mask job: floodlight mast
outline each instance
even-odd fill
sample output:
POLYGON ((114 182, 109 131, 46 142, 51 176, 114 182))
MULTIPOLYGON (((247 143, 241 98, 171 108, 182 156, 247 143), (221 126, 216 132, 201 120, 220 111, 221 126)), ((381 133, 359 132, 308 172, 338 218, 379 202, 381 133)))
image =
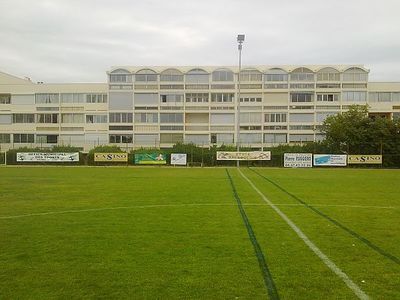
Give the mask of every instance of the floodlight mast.
MULTIPOLYGON (((236 140, 237 152, 241 151, 240 150, 240 81, 241 65, 241 61, 242 43, 243 43, 245 39, 245 35, 240 33, 237 37, 239 56, 239 61, 238 82, 238 90, 236 103, 237 105, 237 110, 236 127, 237 125, 236 131, 237 135, 236 136, 236 140)), ((237 160, 237 166, 239 169, 240 164, 240 160, 237 160)))

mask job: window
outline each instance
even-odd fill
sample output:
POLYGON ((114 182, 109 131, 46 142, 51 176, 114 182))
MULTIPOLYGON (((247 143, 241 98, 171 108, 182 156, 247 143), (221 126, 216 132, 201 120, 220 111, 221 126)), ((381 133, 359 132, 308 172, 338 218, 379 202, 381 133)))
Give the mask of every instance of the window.
POLYGON ((291 113, 290 116, 290 122, 314 122, 314 114, 312 113, 291 113))
POLYGON ((66 114, 62 114, 61 117, 61 122, 64 123, 84 123, 84 114, 81 114, 70 113, 66 114))
POLYGON ((16 143, 34 143, 34 134, 13 134, 13 142, 16 143))
POLYGON ((291 125, 290 128, 290 130, 314 130, 314 126, 312 125, 291 125))
MULTIPOLYGON (((268 71, 267 71, 264 78, 265 78, 265 81, 272 82, 279 82, 288 81, 288 76, 287 72, 281 69, 272 69, 268 71)), ((269 87, 272 88, 274 87, 269 87)), ((276 87, 279 88, 281 87, 276 87)))
POLYGON ((179 70, 173 69, 169 69, 164 71, 160 74, 160 81, 175 82, 182 82, 183 80, 183 74, 179 70))
POLYGON ((368 72, 356 67, 353 67, 343 72, 343 81, 350 81, 354 82, 359 81, 367 81, 368 79, 368 72))
POLYGON ((367 94, 366 92, 354 91, 344 91, 346 92, 342 92, 342 100, 348 102, 366 102, 367 94))
POLYGON ((197 103, 209 102, 209 94, 207 93, 187 93, 186 96, 186 102, 197 103))
POLYGON ((244 70, 240 72, 240 80, 243 81, 251 82, 252 81, 262 81, 262 73, 256 70, 244 70))
POLYGON ((37 123, 58 123, 58 114, 37 114, 37 123))
POLYGON ((322 102, 337 102, 339 99, 339 94, 317 94, 317 101, 322 102))
POLYGON ((133 130, 133 126, 128 126, 119 125, 115 126, 109 126, 109 130, 112 131, 131 131, 133 130))
POLYGON ((335 115, 340 112, 317 112, 316 115, 316 122, 317 122, 321 123, 325 121, 326 118, 330 116, 335 115))
POLYGON ((266 113, 264 117, 265 122, 269 122, 273 123, 278 122, 286 122, 287 120, 287 113, 266 113))
POLYGON ((287 134, 283 133, 268 133, 264 134, 264 142, 266 143, 270 143, 274 144, 278 143, 287 143, 287 134))
POLYGON ((134 96, 134 102, 135 106, 138 105, 158 105, 159 101, 159 97, 158 94, 154 93, 135 93, 134 96))
POLYGON ((392 101, 395 102, 400 102, 400 92, 396 92, 392 93, 392 101))
POLYGON ((262 134, 260 133, 240 133, 240 143, 246 144, 257 143, 257 144, 262 142, 262 134))
POLYGON ((244 113, 240 113, 240 123, 261 123, 262 121, 262 115, 261 113, 253 112, 242 112, 244 113))
POLYGON ((314 73, 310 70, 306 68, 299 68, 292 71, 292 73, 290 75, 290 80, 293 81, 314 81, 314 73))
POLYGON ((181 133, 161 133, 160 136, 160 141, 161 143, 165 143, 174 144, 179 142, 183 142, 183 134, 181 133))
POLYGON ((135 123, 158 123, 158 113, 135 113, 135 123))
POLYGON ((210 123, 213 124, 234 124, 235 120, 235 114, 231 113, 222 113, 220 114, 216 113, 210 115, 210 123))
POLYGON ((212 73, 212 80, 215 81, 233 81, 233 72, 229 70, 217 70, 212 73))
POLYGON ((183 102, 183 94, 162 94, 161 96, 160 94, 160 99, 161 103, 176 103, 183 102))
POLYGON ((156 82, 157 80, 158 75, 153 70, 147 69, 146 69, 138 71, 135 75, 135 78, 136 82, 156 82))
POLYGON ((314 89, 314 84, 312 83, 313 84, 305 83, 296 83, 294 84, 290 84, 290 88, 293 89, 314 89))
POLYGON ((50 104, 59 103, 59 94, 36 94, 35 97, 35 103, 43 103, 50 104))
POLYGON ((317 72, 317 81, 340 81, 340 72, 332 68, 324 68, 317 72))
POLYGON ((86 103, 107 103, 107 94, 87 94, 86 97, 86 103))
POLYGON ((107 115, 102 115, 98 114, 100 115, 86 115, 86 123, 107 123, 107 115))
POLYGON ((313 100, 313 94, 311 93, 291 93, 291 102, 312 102, 313 100))
POLYGON ((0 133, 0 143, 10 143, 10 134, 6 134, 0 133))
POLYGON ((183 123, 183 113, 160 113, 160 122, 163 123, 183 123))
POLYGON ((0 94, 0 104, 10 104, 11 102, 11 94, 0 94))
POLYGON ((286 89, 288 88, 288 84, 265 84, 264 87, 266 89, 286 89))
POLYGON ((251 103, 260 102, 258 103, 262 102, 262 98, 260 97, 243 97, 245 98, 240 98, 240 102, 247 102, 251 103))
POLYGON ((131 79, 131 75, 125 74, 110 74, 110 82, 117 83, 128 83, 132 81, 131 79))
POLYGON ((112 123, 132 123, 133 121, 133 114, 131 113, 109 113, 109 122, 112 123))
POLYGON ((58 135, 37 135, 36 138, 36 143, 54 144, 57 144, 58 140, 58 135))
POLYGON ((186 82, 189 83, 193 83, 197 84, 202 83, 208 83, 209 81, 209 74, 205 71, 201 69, 193 69, 186 73, 185 78, 186 82))
POLYGON ((13 123, 35 123, 35 119, 34 114, 13 114, 13 123))
POLYGON ((314 141, 314 135, 312 134, 290 134, 289 138, 289 142, 305 142, 314 141))
POLYGON ((160 130, 173 131, 177 130, 179 131, 183 130, 183 126, 181 125, 161 125, 160 128, 160 130))
POLYGON ((211 96, 211 102, 220 102, 218 103, 225 102, 233 102, 234 98, 234 94, 232 93, 212 93, 211 96))
POLYGON ((72 93, 63 93, 65 94, 60 94, 61 102, 62 103, 83 103, 84 101, 84 94, 72 93))
POLYGON ((332 84, 326 83, 320 83, 322 84, 317 83, 316 88, 319 89, 340 89, 340 84, 336 84, 330 83, 332 84))
POLYGON ((133 135, 131 134, 127 134, 125 135, 109 135, 109 143, 132 143, 133 139, 133 135))
POLYGON ((371 92, 373 93, 369 93, 369 101, 372 102, 391 102, 391 93, 389 92, 371 92))

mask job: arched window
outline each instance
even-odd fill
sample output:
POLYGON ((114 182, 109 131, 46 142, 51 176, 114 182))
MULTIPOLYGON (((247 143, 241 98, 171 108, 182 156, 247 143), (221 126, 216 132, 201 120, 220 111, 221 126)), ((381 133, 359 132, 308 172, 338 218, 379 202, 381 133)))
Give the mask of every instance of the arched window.
POLYGON ((132 77, 131 73, 127 70, 123 69, 117 69, 112 71, 111 71, 109 75, 109 81, 113 83, 128 83, 132 82, 132 77))
POLYGON ((232 71, 227 69, 221 69, 214 71, 212 74, 212 81, 233 81, 234 76, 232 71))
POLYGON ((339 71, 335 69, 330 67, 327 67, 322 69, 317 72, 317 81, 340 81, 340 73, 339 71))
POLYGON ((314 72, 307 68, 302 67, 296 69, 291 72, 290 77, 291 81, 314 81, 314 72))
POLYGON ((258 81, 258 82, 262 81, 262 74, 260 71, 256 70, 242 70, 240 73, 240 80, 243 81, 251 82, 258 81))
POLYGON ((160 73, 160 81, 175 82, 182 82, 183 80, 183 73, 180 71, 176 69, 168 69, 160 73))
POLYGON ((288 76, 287 72, 281 69, 277 68, 273 68, 273 69, 268 70, 265 75, 265 81, 272 82, 287 82, 288 78, 288 76))
POLYGON ((144 69, 137 72, 136 71, 135 77, 135 81, 140 82, 153 82, 157 81, 157 76, 158 76, 156 72, 152 70, 148 69, 144 69))
POLYGON ((185 79, 187 83, 193 83, 197 84, 202 83, 209 83, 209 73, 201 69, 193 69, 186 73, 185 78, 185 79))
POLYGON ((343 81, 357 82, 361 81, 365 82, 368 81, 368 72, 360 68, 354 67, 348 69, 343 72, 343 81))

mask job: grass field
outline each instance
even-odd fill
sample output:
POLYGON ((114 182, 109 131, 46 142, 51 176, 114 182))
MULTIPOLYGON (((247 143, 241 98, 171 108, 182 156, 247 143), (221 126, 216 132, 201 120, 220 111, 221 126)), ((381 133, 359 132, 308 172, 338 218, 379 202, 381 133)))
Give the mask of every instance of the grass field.
POLYGON ((180 299, 357 299, 356 289, 374 299, 400 299, 400 171, 394 170, 241 168, 241 174, 236 168, 168 168, 4 167, 0 169, 0 299, 45 299, 52 298, 75 299, 81 298, 180 299), (277 211, 263 199, 261 192, 309 241, 355 285, 354 289, 322 260, 277 211))

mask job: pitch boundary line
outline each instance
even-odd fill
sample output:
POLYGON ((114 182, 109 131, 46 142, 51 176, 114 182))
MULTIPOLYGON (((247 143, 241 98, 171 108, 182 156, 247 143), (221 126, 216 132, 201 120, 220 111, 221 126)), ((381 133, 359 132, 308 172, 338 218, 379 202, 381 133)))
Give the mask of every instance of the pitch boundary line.
MULTIPOLYGON (((53 211, 41 212, 28 214, 5 216, 0 216, 0 220, 3 219, 14 219, 28 217, 61 214, 87 212, 103 211, 112 210, 137 209, 165 207, 181 207, 212 206, 234 206, 234 204, 226 203, 188 203, 186 204, 163 204, 127 206, 113 207, 109 207, 85 209, 81 209, 58 211, 53 211)), ((364 208, 369 209, 369 208, 392 209, 398 209, 395 207, 385 207, 373 206, 351 205, 328 205, 330 204, 322 205, 324 204, 319 205, 317 204, 312 206, 329 207, 341 207, 360 208, 364 208)), ((304 206, 303 204, 283 203, 274 203, 274 205, 279 206, 304 206)), ((243 206, 263 206, 266 204, 254 203, 242 203, 243 206)))
POLYGON ((239 173, 260 196, 293 230, 314 253, 322 260, 324 264, 340 278, 354 293, 358 298, 363 300, 370 299, 368 295, 355 283, 351 279, 346 273, 345 273, 326 255, 306 236, 296 224, 292 221, 257 188, 250 179, 245 176, 239 168, 238 171, 239 173))
POLYGON ((400 259, 376 245, 364 237, 339 222, 328 215, 317 209, 313 206, 307 203, 295 195, 291 193, 276 183, 265 176, 262 175, 253 169, 249 169, 260 177, 263 178, 291 197, 300 203, 305 207, 310 209, 333 224, 345 231, 362 242, 370 248, 381 255, 389 259, 396 264, 400 265, 400 259))
POLYGON ((272 276, 265 259, 264 255, 253 230, 250 222, 244 209, 240 198, 238 194, 235 186, 228 170, 229 169, 225 169, 231 188, 239 210, 240 214, 245 226, 250 240, 253 246, 259 265, 267 290, 270 299, 274 300, 278 300, 280 299, 274 282, 272 276))

